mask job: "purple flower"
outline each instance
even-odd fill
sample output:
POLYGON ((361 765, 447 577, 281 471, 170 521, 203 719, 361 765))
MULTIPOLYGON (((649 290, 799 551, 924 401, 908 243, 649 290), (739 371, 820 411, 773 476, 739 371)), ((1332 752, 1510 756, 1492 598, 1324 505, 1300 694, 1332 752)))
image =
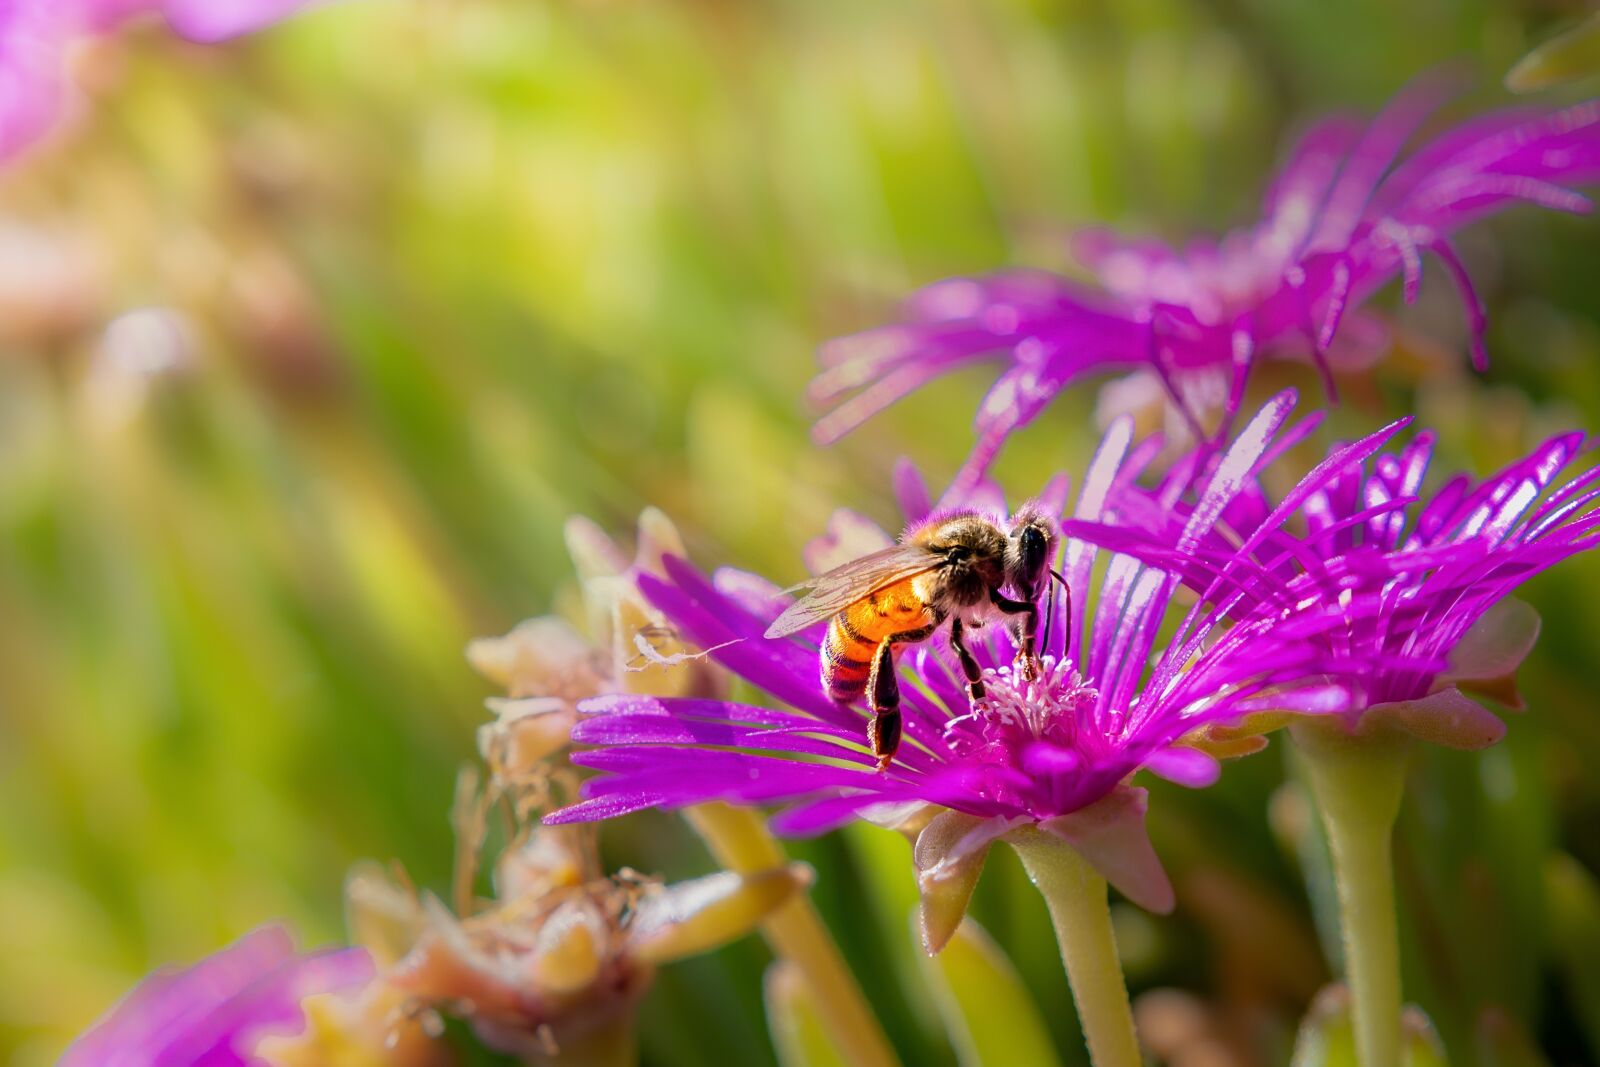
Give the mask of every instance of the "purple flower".
POLYGON ((0 0, 0 161, 9 160, 41 138, 57 120, 65 98, 63 70, 67 49, 77 40, 113 30, 137 15, 159 15, 181 36, 197 42, 214 42, 261 28, 321 0, 0 0))
MULTIPOLYGON (((1179 582, 1173 575, 1119 554, 1097 569, 1095 547, 1068 539, 1060 566, 1069 595, 1049 603, 1038 678, 1025 681, 1004 627, 989 626, 968 639, 984 673, 987 696, 972 706, 944 635, 907 649, 899 664, 906 738, 893 765, 879 773, 865 745, 862 711, 831 702, 818 682, 817 626, 790 640, 765 640, 763 633, 788 602, 769 582, 744 572, 722 571, 711 581, 682 560, 667 559, 665 580, 641 575, 639 587, 680 633, 732 671, 788 706, 780 710, 725 701, 618 695, 585 700, 573 740, 598 747, 572 759, 604 773, 586 784, 584 800, 549 817, 554 822, 606 818, 653 806, 676 807, 710 801, 791 804, 774 819, 776 830, 817 834, 858 816, 928 826, 940 844, 917 848, 924 873, 960 862, 1014 828, 1034 825, 1067 840, 1131 897, 1157 910, 1171 905, 1171 890, 1142 833, 1143 794, 1123 784, 1141 768, 1189 786, 1206 786, 1218 776, 1216 760, 1185 742, 1198 732, 1273 707, 1313 714, 1343 711, 1353 697, 1347 684, 1326 681, 1327 671, 1360 672, 1372 664, 1348 657, 1335 641, 1280 640, 1282 622, 1293 617, 1308 635, 1344 619, 1321 605, 1305 612, 1264 600, 1226 614, 1192 608, 1169 639, 1164 630, 1179 582), (929 806, 957 817, 927 824, 929 806)), ((1288 393, 1261 411, 1220 460, 1175 542, 1179 554, 1203 540, 1268 453, 1294 402, 1288 393)), ((1161 448, 1158 438, 1133 445, 1131 420, 1121 419, 1105 435, 1071 513, 1079 520, 1101 519, 1108 498, 1143 469, 1161 448)), ((834 523, 835 549, 852 556, 888 542, 853 519, 834 523)), ((1065 479, 1057 479, 1039 500, 1058 513, 1066 501, 1065 479)), ((926 510, 925 493, 903 476, 900 491, 914 511, 926 510)))
POLYGON ((251 1055, 255 1042, 266 1035, 297 1032, 303 1024, 301 1000, 315 994, 359 989, 372 979, 375 966, 363 949, 337 949, 306 955, 296 954, 289 934, 280 927, 265 927, 254 932, 188 969, 156 973, 144 980, 99 1023, 69 1048, 58 1067, 243 1067, 259 1062, 251 1055))
POLYGON ((1400 160, 1402 146, 1444 96, 1442 80, 1431 78, 1400 95, 1368 126, 1343 117, 1324 120, 1303 137, 1267 190, 1261 222, 1179 250, 1154 239, 1127 240, 1102 231, 1079 235, 1075 253, 1095 279, 1093 286, 1032 270, 933 283, 910 299, 906 321, 830 342, 823 347, 810 398, 831 409, 813 429, 816 439, 828 444, 938 375, 1000 353, 1011 361, 981 403, 976 418, 977 443, 957 484, 968 484, 986 470, 1010 433, 1031 422, 1062 389, 1088 374, 1117 368, 1131 372, 1173 405, 1195 438, 1224 440, 1255 361, 1269 356, 1315 362, 1332 397, 1331 364, 1364 365, 1381 356, 1389 340, 1380 320, 1357 309, 1376 289, 1399 275, 1407 303, 1418 295, 1424 254, 1433 254, 1459 288, 1471 329, 1474 364, 1485 367, 1484 311, 1449 237, 1456 229, 1520 201, 1567 212, 1588 212, 1591 202, 1565 186, 1600 178, 1600 100, 1549 113, 1522 109, 1483 116, 1451 129, 1400 160), (1225 412, 1220 427, 1208 433, 1207 410, 1225 412))
MULTIPOLYGON (((1236 494, 1204 537, 1180 555, 1170 541, 1205 503, 1202 497, 1188 503, 1175 488, 1188 476, 1180 469, 1156 492, 1122 485, 1102 517, 1106 522, 1067 523, 1069 532, 1176 572, 1218 612, 1254 616, 1272 603, 1314 605, 1315 633, 1296 618, 1284 621, 1281 638, 1317 643, 1328 653, 1365 667, 1345 678, 1358 698, 1346 712, 1352 731, 1377 718, 1433 742, 1473 748, 1496 742, 1504 723, 1462 694, 1471 690, 1520 708, 1513 675, 1538 635, 1538 615, 1509 595, 1524 581, 1600 542, 1600 467, 1561 480, 1586 445, 1581 432, 1558 435, 1481 484, 1460 473, 1424 492, 1435 437, 1423 431, 1408 444, 1374 454, 1408 419, 1361 442, 1332 449, 1323 462, 1275 503, 1254 477, 1236 494), (1340 613, 1342 625, 1326 626, 1325 612, 1340 613)), ((1187 462, 1206 463, 1203 452, 1187 462)))

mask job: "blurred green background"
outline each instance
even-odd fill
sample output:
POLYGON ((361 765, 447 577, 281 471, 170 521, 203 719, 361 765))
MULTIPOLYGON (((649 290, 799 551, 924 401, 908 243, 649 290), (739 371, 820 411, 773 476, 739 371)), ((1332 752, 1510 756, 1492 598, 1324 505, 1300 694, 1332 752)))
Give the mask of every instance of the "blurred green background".
MULTIPOLYGON (((358 858, 399 859, 423 886, 444 887, 452 851, 447 807, 488 690, 461 658, 465 641, 575 600, 560 527, 576 511, 625 534, 642 504, 659 503, 684 525, 696 558, 798 579, 798 548, 842 504, 893 522, 886 472, 896 455, 914 455, 937 483, 961 462, 985 370, 948 379, 825 452, 810 445, 800 396, 819 340, 884 321, 915 284, 1016 262, 1062 267, 1070 228, 1096 221, 1172 236, 1247 222, 1285 141, 1312 116, 1339 105, 1371 111, 1418 71, 1461 59, 1479 86, 1452 114, 1504 103, 1503 70, 1582 9, 1565 3, 1023 2, 393 0, 336 4, 224 49, 182 45, 151 26, 79 56, 85 106, 51 142, 0 176, 0 1061, 40 1067, 150 966, 196 958, 267 919, 286 918, 313 944, 342 937, 341 880, 358 858)), ((1418 763, 1398 842, 1408 993, 1428 1010, 1459 1065, 1579 1064, 1600 1061, 1600 720, 1594 706, 1600 560, 1587 559, 1530 587, 1547 625, 1506 743, 1483 755, 1431 752, 1418 763)), ((1156 786, 1154 833, 1180 888, 1174 917, 1117 913, 1132 987, 1187 990, 1141 1001, 1156 1023, 1196 1013, 1240 1063, 1279 1063, 1310 996, 1329 976, 1318 946, 1329 894, 1310 813, 1276 744, 1200 794, 1156 786)), ((1462 243, 1492 310, 1490 375, 1469 376, 1455 294, 1432 272, 1421 303, 1402 314, 1402 350, 1333 422, 1349 434, 1411 404, 1441 430, 1445 459, 1483 472, 1555 427, 1600 426, 1600 225, 1525 209, 1473 229, 1462 243)), ((907 1064, 955 1063, 911 954, 909 850, 897 837, 863 828, 795 847, 820 870, 816 898, 856 964, 907 1064)), ((643 1010, 647 1063, 772 1063, 759 1005, 766 947, 753 940, 665 972, 643 1010)), ((995 855, 974 908, 1035 991, 1066 1065, 1084 1060, 1043 908, 1011 857, 995 855)), ((1017 495, 1084 461, 1094 437, 1093 388, 1067 397, 1007 451, 998 473, 1017 495)), ((709 858, 672 818, 648 814, 606 831, 610 860, 676 877, 709 869, 709 858)))

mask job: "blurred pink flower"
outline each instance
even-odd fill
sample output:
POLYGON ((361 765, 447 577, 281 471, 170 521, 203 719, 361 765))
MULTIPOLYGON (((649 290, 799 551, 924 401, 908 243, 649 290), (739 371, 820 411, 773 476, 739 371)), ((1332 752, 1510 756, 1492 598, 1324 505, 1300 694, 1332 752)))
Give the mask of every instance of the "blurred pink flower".
POLYGON ((60 115, 66 92, 63 74, 66 51, 75 41, 113 31, 137 16, 160 15, 177 34, 195 42, 212 43, 261 28, 322 0, 0 0, 0 163, 12 158, 45 135, 60 115))
POLYGON ((1425 256, 1435 257, 1459 290, 1470 330, 1473 366, 1486 367, 1484 308, 1452 243, 1452 234, 1492 213, 1523 203, 1576 214, 1590 211, 1590 201, 1569 187, 1600 179, 1600 100, 1557 111, 1519 108, 1475 117, 1404 153, 1414 133, 1447 93, 1447 80, 1431 77, 1399 96, 1370 125, 1335 116, 1311 127, 1269 184, 1260 220, 1248 227, 1176 247, 1154 239, 1130 239, 1102 230, 1080 233, 1073 250, 1093 281, 1081 282, 1040 271, 1015 270, 933 283, 911 296, 903 321, 828 342, 820 351, 821 371, 810 386, 810 400, 828 410, 813 428, 816 440, 828 444, 938 376, 1000 355, 1005 368, 978 408, 975 446, 957 484, 970 485, 986 471, 1009 436, 1029 423, 1063 390, 1089 375, 1121 371, 1137 376, 1146 393, 1163 394, 1196 438, 1225 441, 1253 366, 1263 358, 1300 359, 1316 365, 1332 400, 1332 367, 1365 367, 1385 354, 1390 338, 1383 322, 1360 307, 1378 288, 1399 277, 1407 303, 1418 296, 1425 256))
POLYGON ((154 973, 143 981, 92 1029, 70 1047, 57 1067, 242 1067, 253 1062, 253 1043, 267 1035, 297 1032, 304 1024, 301 1001, 315 994, 355 990, 367 984, 374 975, 374 964, 364 949, 338 949, 306 955, 297 954, 287 931, 275 926, 260 929, 187 969, 154 973))

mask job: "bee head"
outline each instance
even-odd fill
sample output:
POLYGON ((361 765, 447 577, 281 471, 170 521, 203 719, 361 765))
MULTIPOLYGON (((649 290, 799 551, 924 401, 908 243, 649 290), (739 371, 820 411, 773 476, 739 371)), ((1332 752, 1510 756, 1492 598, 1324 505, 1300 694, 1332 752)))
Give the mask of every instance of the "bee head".
POLYGON ((1014 515, 1008 536, 1005 557, 1005 580, 1018 595, 1031 602, 1038 599, 1055 556, 1060 534, 1056 522, 1038 501, 1028 501, 1014 515))

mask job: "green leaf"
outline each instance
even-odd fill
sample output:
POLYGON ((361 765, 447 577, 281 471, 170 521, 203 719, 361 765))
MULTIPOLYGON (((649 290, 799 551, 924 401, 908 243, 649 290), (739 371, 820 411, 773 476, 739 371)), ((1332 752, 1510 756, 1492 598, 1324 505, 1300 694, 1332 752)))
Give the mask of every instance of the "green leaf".
POLYGON ((1515 92, 1529 92, 1592 76, 1600 72, 1600 12, 1581 24, 1533 49, 1509 71, 1505 78, 1506 87, 1515 92))
MULTIPOLYGON (((961 925, 942 951, 935 957, 924 957, 924 971, 962 1067, 1002 1067, 1023 1064, 1051 1067, 1059 1062, 1047 1029, 1031 997, 1009 960, 983 929, 969 918, 961 925)), ((913 921, 912 937, 921 937, 913 921)))
POLYGON ((765 978, 765 992, 767 1021, 780 1067, 846 1067, 849 1062, 832 1043, 824 1027, 810 991, 797 969, 792 965, 780 961, 769 966, 765 978))

